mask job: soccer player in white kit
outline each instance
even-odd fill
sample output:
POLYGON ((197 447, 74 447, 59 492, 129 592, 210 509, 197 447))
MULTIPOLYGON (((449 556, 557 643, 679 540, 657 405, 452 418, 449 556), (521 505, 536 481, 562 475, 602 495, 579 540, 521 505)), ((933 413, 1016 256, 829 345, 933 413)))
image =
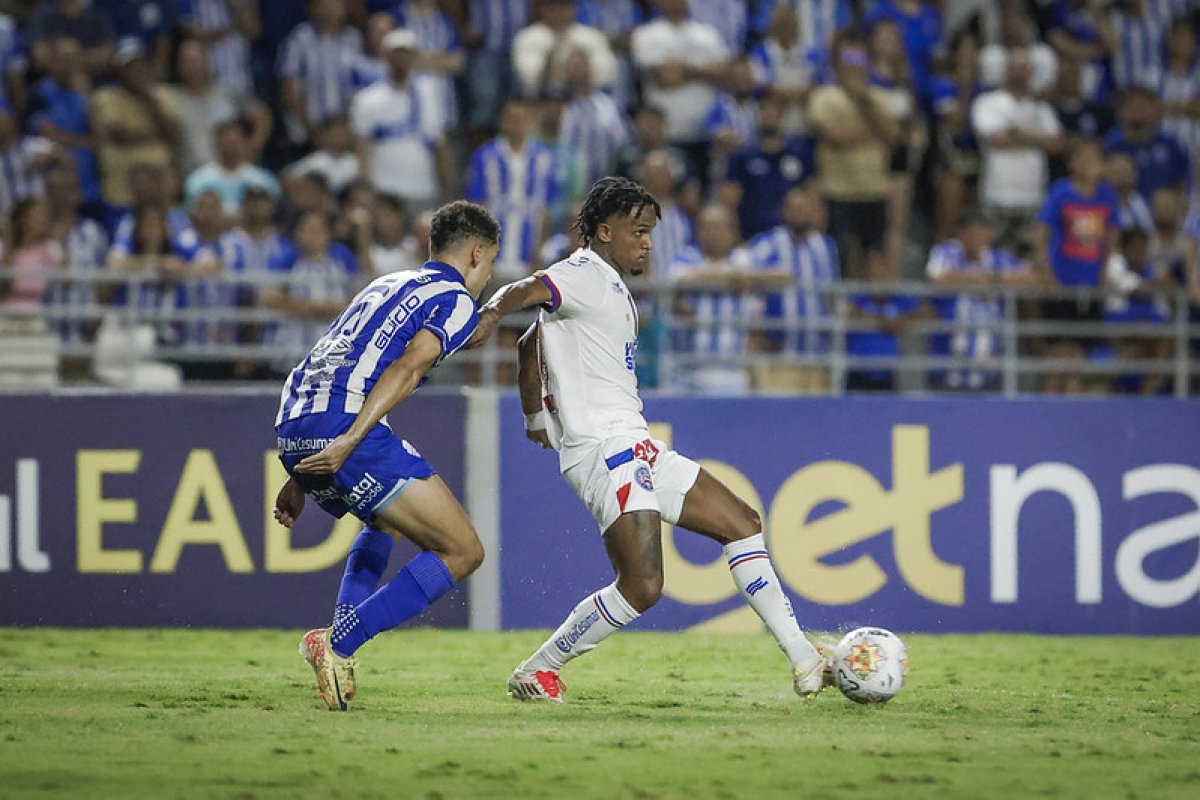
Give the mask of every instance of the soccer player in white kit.
POLYGON ((736 585, 778 642, 792 667, 794 688, 803 698, 817 694, 825 683, 826 659, 801 631, 766 549, 759 514, 699 465, 651 438, 637 389, 635 366, 638 325, 637 307, 623 279, 646 272, 660 205, 639 183, 609 176, 593 185, 576 221, 584 246, 548 269, 500 288, 480 312, 481 321, 472 343, 489 334, 504 314, 534 306, 543 308, 538 323, 522 338, 519 381, 528 439, 559 451, 561 472, 598 521, 617 580, 582 599, 548 640, 512 673, 507 691, 516 699, 562 702, 565 689, 559 675, 565 663, 583 654, 654 605, 662 594, 663 576, 660 519, 719 541, 736 585))

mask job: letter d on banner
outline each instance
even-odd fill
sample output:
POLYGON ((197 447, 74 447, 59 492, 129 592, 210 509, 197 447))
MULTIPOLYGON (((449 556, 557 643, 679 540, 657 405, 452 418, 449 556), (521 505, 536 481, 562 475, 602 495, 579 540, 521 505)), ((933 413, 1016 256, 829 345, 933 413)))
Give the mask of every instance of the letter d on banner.
MULTIPOLYGON (((333 525, 331 533, 323 542, 309 548, 293 548, 291 540, 291 531, 278 524, 273 517, 273 508, 278 491, 288 477, 274 450, 264 452, 264 567, 268 573, 290 573, 315 572, 327 568, 345 557, 363 524, 355 517, 348 514, 333 525)), ((316 513, 325 516, 323 512, 310 501, 310 514, 316 513)))

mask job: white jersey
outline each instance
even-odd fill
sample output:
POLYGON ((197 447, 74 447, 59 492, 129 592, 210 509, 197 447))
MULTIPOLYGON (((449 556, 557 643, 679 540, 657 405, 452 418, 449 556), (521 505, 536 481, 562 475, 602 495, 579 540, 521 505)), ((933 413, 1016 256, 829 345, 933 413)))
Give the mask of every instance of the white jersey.
POLYGON ((619 273, 592 250, 582 248, 537 275, 551 289, 552 301, 541 313, 539 338, 544 400, 548 415, 547 434, 560 456, 560 467, 564 471, 578 462, 601 441, 621 434, 649 437, 635 376, 638 318, 635 303, 619 273))

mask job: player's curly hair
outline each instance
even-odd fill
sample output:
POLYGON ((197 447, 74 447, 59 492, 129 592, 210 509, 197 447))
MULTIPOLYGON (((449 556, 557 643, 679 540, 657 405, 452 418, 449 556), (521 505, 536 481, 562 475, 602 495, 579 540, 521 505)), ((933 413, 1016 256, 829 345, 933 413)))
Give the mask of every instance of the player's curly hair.
POLYGON ((438 209, 432 218, 430 234, 431 253, 441 253, 463 242, 473 238, 482 239, 490 244, 498 244, 500 236, 500 227, 497 221, 485 207, 461 199, 447 204, 438 209))
POLYGON ((585 245, 590 245, 596 234, 599 225, 614 215, 631 216, 639 214, 643 208, 649 207, 653 209, 657 218, 661 218, 661 206, 641 184, 626 178, 609 176, 601 179, 594 184, 584 201, 574 224, 585 245))

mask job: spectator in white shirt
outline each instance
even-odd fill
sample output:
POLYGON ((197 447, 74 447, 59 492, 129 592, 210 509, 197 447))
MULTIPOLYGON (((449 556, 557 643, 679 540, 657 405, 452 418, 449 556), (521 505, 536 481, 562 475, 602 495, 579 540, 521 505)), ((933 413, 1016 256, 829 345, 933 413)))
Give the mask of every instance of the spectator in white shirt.
POLYGON ((666 116, 666 137, 669 143, 686 149, 689 159, 702 164, 706 154, 705 118, 717 95, 716 87, 724 78, 730 55, 718 31, 711 26, 689 20, 689 0, 656 0, 662 17, 635 28, 632 38, 632 54, 634 63, 644 81, 646 101, 663 109, 666 116))
POLYGON ((326 120, 317 130, 316 139, 318 149, 287 167, 284 173, 285 181, 303 174, 316 173, 322 176, 333 193, 340 195, 359 175, 360 167, 348 121, 345 115, 336 115, 326 120))
POLYGON ((350 115, 351 127, 356 137, 360 171, 379 191, 397 196, 411 209, 418 212, 436 206, 441 194, 449 185, 452 155, 444 139, 445 109, 440 106, 441 96, 428 76, 414 75, 413 69, 419 55, 415 35, 407 29, 397 28, 386 36, 383 43, 383 56, 388 68, 388 77, 360 91, 352 100, 350 115))
POLYGON ((1015 49, 1022 49, 1027 53, 1032 71, 1029 83, 1031 93, 1041 96, 1046 95, 1054 85, 1057 72, 1058 59, 1053 47, 1038 40, 1034 21, 1016 4, 1006 8, 1002 18, 1001 41, 983 47, 979 54, 980 81, 986 89, 998 88, 1004 81, 1008 52, 1015 49))
POLYGON ((513 42, 513 66, 523 95, 533 99, 547 93, 558 94, 565 88, 564 72, 568 57, 576 51, 582 51, 588 57, 593 84, 600 89, 610 88, 617 79, 617 61, 606 36, 597 28, 575 22, 575 4, 570 0, 543 0, 539 21, 527 26, 518 33, 513 42))
POLYGON ((997 246, 1027 257, 1031 247, 1029 233, 1043 198, 1048 178, 1048 154, 1058 153, 1062 146, 1061 127, 1053 107, 1031 95, 1030 82, 1032 67, 1027 52, 1013 49, 1007 56, 1004 87, 979 96, 972 105, 971 122, 982 149, 981 198, 984 211, 993 227, 997 246))

